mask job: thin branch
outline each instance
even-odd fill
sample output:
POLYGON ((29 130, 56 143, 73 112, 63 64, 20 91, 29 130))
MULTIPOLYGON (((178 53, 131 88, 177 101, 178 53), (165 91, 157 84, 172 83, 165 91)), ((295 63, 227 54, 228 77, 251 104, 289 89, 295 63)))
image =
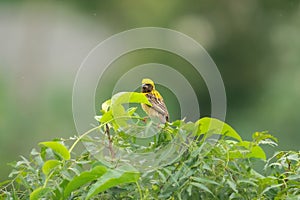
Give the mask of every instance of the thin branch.
POLYGON ((105 132, 108 138, 109 148, 110 153, 113 160, 115 157, 115 155, 112 144, 113 143, 112 138, 110 134, 110 130, 108 124, 106 124, 105 127, 105 132))

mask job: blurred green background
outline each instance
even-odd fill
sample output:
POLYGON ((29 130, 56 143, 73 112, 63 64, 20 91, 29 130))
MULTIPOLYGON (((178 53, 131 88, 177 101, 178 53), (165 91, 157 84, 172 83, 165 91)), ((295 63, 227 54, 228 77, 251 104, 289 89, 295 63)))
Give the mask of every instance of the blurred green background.
MULTIPOLYGON (((220 70, 226 88, 228 107, 226 121, 230 124, 246 139, 251 139, 252 132, 267 130, 279 139, 279 146, 274 150, 299 150, 300 133, 298 133, 300 102, 300 11, 299 0, 282 0, 264 1, 256 0, 234 1, 182 1, 176 0, 154 1, 100 1, 96 0, 82 1, 2 1, 0 3, 0 172, 0 180, 6 179, 10 169, 6 163, 19 159, 19 155, 27 156, 32 148, 37 146, 38 142, 60 137, 69 137, 76 134, 72 116, 72 89, 76 73, 82 61, 91 49, 100 42, 112 35, 132 28, 150 26, 170 28, 186 34, 198 41, 206 49, 220 70)), ((97 93, 95 108, 99 108, 101 102, 110 97, 113 86, 120 76, 134 66, 150 62, 162 63, 181 70, 186 77, 194 74, 190 66, 181 59, 168 53, 151 50, 129 53, 127 58, 119 58, 105 73, 105 78, 100 81, 104 90, 97 93)), ((199 99, 202 116, 210 114, 210 102, 207 90, 195 87, 199 99)), ((197 76, 189 79, 194 86, 198 81, 197 76)), ((176 113, 176 108, 171 107, 172 113, 176 113)), ((167 93, 164 99, 168 99, 167 93)))

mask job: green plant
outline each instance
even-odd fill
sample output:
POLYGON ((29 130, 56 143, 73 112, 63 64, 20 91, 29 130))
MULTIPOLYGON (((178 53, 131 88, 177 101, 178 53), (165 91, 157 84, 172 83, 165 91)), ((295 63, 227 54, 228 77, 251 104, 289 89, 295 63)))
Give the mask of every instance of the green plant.
POLYGON ((195 122, 187 122, 180 120, 162 125, 147 122, 137 114, 135 107, 130 107, 126 110, 126 103, 149 103, 145 97, 138 93, 126 93, 116 94, 102 105, 102 115, 96 117, 100 124, 82 135, 67 139, 57 139, 39 144, 40 150, 32 149, 29 159, 21 156, 21 160, 10 164, 13 168, 8 180, 0 184, 0 199, 157 199, 290 199, 299 198, 300 192, 300 152, 278 152, 268 160, 261 145, 276 145, 277 139, 266 132, 254 132, 252 141, 244 141, 232 127, 225 123, 213 118, 202 118, 195 122), (121 158, 124 153, 139 153, 164 152, 167 147, 172 147, 176 152, 180 152, 177 157, 153 168, 144 170, 140 170, 138 166, 121 158), (92 151, 75 149, 80 141, 92 146, 96 150, 107 145, 106 153, 101 160, 94 157, 92 151), (264 173, 256 172, 253 167, 256 160, 266 161, 264 173), (150 135, 146 141, 141 140, 137 137, 140 133, 150 135), (97 136, 92 136, 93 131, 97 136))

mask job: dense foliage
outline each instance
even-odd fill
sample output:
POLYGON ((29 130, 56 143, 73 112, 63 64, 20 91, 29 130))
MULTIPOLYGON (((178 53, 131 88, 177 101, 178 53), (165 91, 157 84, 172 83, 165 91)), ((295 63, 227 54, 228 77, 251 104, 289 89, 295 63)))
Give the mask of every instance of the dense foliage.
MULTIPOLYGON (((1 199, 120 199, 258 199, 294 199, 300 196, 300 152, 287 151, 275 153, 269 160, 260 145, 276 145, 276 138, 266 132, 257 132, 253 134, 252 141, 244 141, 232 127, 225 123, 213 118, 202 118, 196 122, 186 122, 180 120, 162 125, 156 124, 139 116, 134 108, 125 109, 125 103, 149 103, 145 97, 138 93, 124 93, 116 94, 102 105, 102 116, 96 117, 100 125, 77 137, 66 139, 58 139, 40 143, 40 150, 33 149, 29 158, 22 157, 20 161, 11 164, 13 168, 8 180, 1 183, 1 199), (132 160, 122 158, 126 154, 162 152, 177 152, 177 157, 154 167, 148 169, 146 165, 139 165, 132 160), (101 149, 100 145, 108 147, 100 153, 103 157, 99 161, 89 147, 101 149), (254 165, 257 160, 265 160, 265 166, 262 174, 255 170, 254 165), (142 143, 136 135, 148 133, 152 136, 142 143), (74 150, 80 141, 86 144, 86 150, 74 150), (92 136, 91 132, 96 132, 98 136, 92 136)), ((161 155, 168 156, 168 154, 156 154, 161 155)))

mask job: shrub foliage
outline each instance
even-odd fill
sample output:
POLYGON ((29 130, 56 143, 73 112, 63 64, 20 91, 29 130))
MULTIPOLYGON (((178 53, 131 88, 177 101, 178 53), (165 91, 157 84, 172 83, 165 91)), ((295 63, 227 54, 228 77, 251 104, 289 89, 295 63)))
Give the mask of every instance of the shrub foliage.
POLYGON ((252 141, 244 141, 240 136, 230 125, 213 118, 202 118, 195 122, 187 122, 180 120, 162 125, 146 120, 138 115, 135 107, 125 108, 127 103, 145 103, 151 105, 144 96, 138 93, 124 92, 115 95, 102 105, 102 115, 95 118, 100 125, 78 136, 67 139, 57 139, 39 143, 39 150, 33 149, 28 158, 21 156, 21 161, 10 163, 13 168, 8 179, 0 184, 0 199, 7 199, 145 199, 298 199, 300 194, 300 152, 288 151, 277 152, 272 157, 267 159, 262 145, 276 145, 277 141, 274 137, 266 132, 257 132, 253 134, 252 141), (154 167, 144 170, 120 157, 124 152, 129 154, 138 153, 164 152, 166 147, 178 153, 177 157, 154 167), (77 148, 80 141, 94 145, 95 152, 103 146, 107 147, 102 160, 95 157, 93 150, 89 150, 77 148), (155 134, 143 142, 136 135, 143 133, 151 135, 151 131, 155 134), (264 169, 257 171, 255 165, 259 159, 265 163, 264 169), (89 135, 96 131, 99 137, 89 135))

